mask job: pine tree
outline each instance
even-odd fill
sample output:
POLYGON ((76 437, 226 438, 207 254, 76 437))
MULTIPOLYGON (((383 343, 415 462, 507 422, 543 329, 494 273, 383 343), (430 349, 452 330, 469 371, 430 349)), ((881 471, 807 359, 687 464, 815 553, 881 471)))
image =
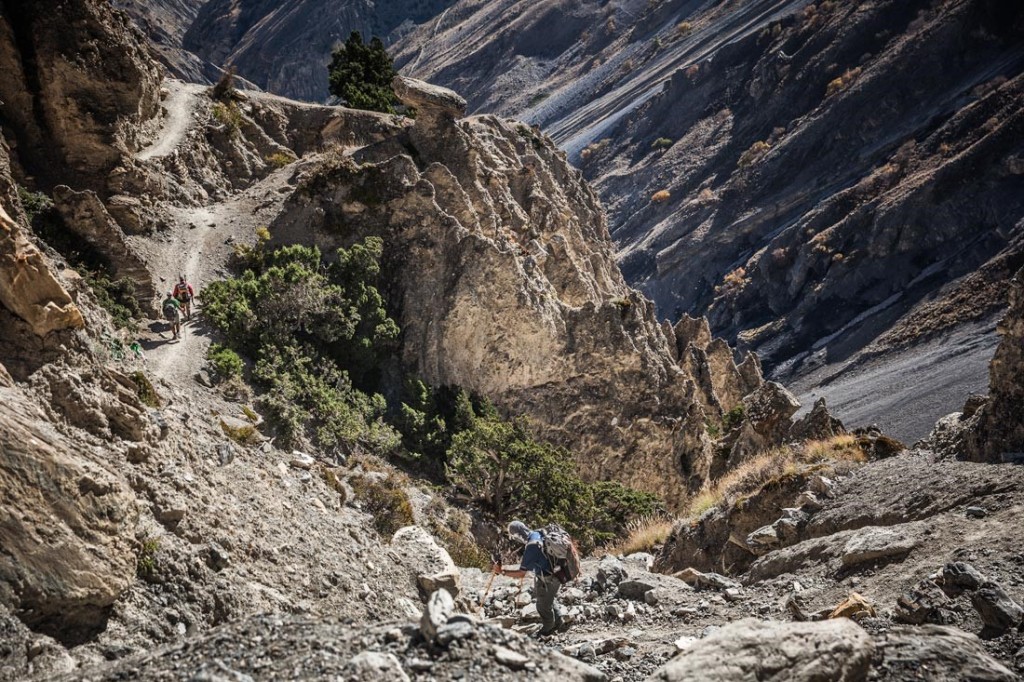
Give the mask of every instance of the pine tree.
POLYGON ((343 99, 349 107, 394 114, 394 106, 398 101, 392 89, 392 81, 395 75, 393 62, 379 37, 374 37, 367 45, 358 31, 354 31, 343 45, 339 45, 333 53, 329 69, 329 89, 332 94, 343 99))

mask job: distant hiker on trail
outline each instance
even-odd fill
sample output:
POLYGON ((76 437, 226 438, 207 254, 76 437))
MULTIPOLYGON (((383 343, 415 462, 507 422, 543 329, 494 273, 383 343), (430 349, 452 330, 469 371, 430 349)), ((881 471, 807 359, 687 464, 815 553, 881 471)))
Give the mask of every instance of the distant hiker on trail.
POLYGON ((507 528, 510 538, 525 545, 519 568, 507 568, 495 563, 493 569, 495 573, 521 579, 531 572, 535 577, 534 588, 537 611, 542 620, 542 628, 538 634, 549 635, 562 627, 562 620, 554 603, 560 586, 575 579, 580 573, 578 553, 569 534, 559 526, 552 524, 542 529, 532 530, 521 521, 512 521, 507 528))
POLYGON ((194 298, 194 291, 192 286, 186 280, 184 275, 180 275, 178 283, 175 286, 173 292, 174 296, 181 304, 185 319, 190 319, 191 313, 191 305, 194 298))
POLYGON ((178 299, 174 297, 173 292, 168 292, 162 304, 163 315, 170 324, 173 335, 173 339, 178 339, 180 330, 181 318, 181 304, 178 299))

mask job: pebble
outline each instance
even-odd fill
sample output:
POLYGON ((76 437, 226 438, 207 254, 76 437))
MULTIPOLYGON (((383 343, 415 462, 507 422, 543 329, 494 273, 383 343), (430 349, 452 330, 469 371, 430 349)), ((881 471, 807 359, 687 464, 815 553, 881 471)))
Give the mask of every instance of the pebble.
POLYGON ((971 506, 966 508, 965 512, 967 517, 977 519, 984 518, 989 514, 986 508, 978 506, 971 506))
POLYGON ((496 646, 494 655, 497 662, 513 670, 521 670, 525 668, 529 662, 529 658, 523 654, 501 646, 496 646))

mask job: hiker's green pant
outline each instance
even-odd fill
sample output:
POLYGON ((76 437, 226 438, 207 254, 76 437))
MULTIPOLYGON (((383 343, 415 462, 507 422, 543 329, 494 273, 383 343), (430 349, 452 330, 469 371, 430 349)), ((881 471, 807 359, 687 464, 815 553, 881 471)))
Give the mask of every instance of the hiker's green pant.
POLYGON ((536 599, 536 605, 537 611, 542 620, 543 625, 541 632, 546 634, 554 630, 561 625, 561 619, 554 606, 555 599, 561 584, 557 577, 536 575, 534 588, 536 599))

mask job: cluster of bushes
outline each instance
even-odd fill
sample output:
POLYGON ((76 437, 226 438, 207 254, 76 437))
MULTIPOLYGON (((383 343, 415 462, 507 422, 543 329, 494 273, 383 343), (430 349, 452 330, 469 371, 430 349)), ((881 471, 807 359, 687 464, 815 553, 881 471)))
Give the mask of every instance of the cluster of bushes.
MULTIPOLYGON (((571 531, 586 548, 623 534, 631 521, 663 512, 658 498, 610 482, 586 483, 576 474, 570 452, 534 439, 526 420, 505 420, 491 404, 454 387, 431 387, 412 377, 393 387, 396 361, 398 326, 389 315, 378 286, 381 270, 382 240, 372 237, 337 252, 335 261, 328 262, 316 247, 291 246, 270 250, 262 243, 240 255, 242 272, 236 277, 208 285, 203 293, 204 316, 222 335, 224 344, 213 347, 209 356, 213 370, 224 379, 241 375, 246 357, 252 364, 251 378, 264 390, 259 402, 281 445, 300 448, 311 443, 338 454, 366 452, 385 457, 442 484, 485 517, 502 524, 515 517, 537 526, 556 521, 571 531)), ((376 481, 355 492, 374 512, 383 532, 393 532, 395 523, 404 524, 409 518, 396 484, 376 481)))
MULTIPOLYGON (((289 246, 271 252, 261 248, 250 252, 247 266, 239 277, 210 284, 203 293, 205 318, 223 334, 227 348, 254 361, 253 378, 266 389, 261 402, 283 445, 297 447, 313 440, 325 448, 347 450, 359 442, 382 448, 397 441, 396 433, 382 420, 387 406, 382 396, 372 391, 377 384, 381 358, 389 352, 398 334, 398 327, 385 311, 383 298, 375 286, 383 243, 377 238, 370 238, 348 249, 339 249, 336 262, 326 263, 317 247, 289 246)), ((225 372, 232 373, 238 365, 224 353, 225 372)))

